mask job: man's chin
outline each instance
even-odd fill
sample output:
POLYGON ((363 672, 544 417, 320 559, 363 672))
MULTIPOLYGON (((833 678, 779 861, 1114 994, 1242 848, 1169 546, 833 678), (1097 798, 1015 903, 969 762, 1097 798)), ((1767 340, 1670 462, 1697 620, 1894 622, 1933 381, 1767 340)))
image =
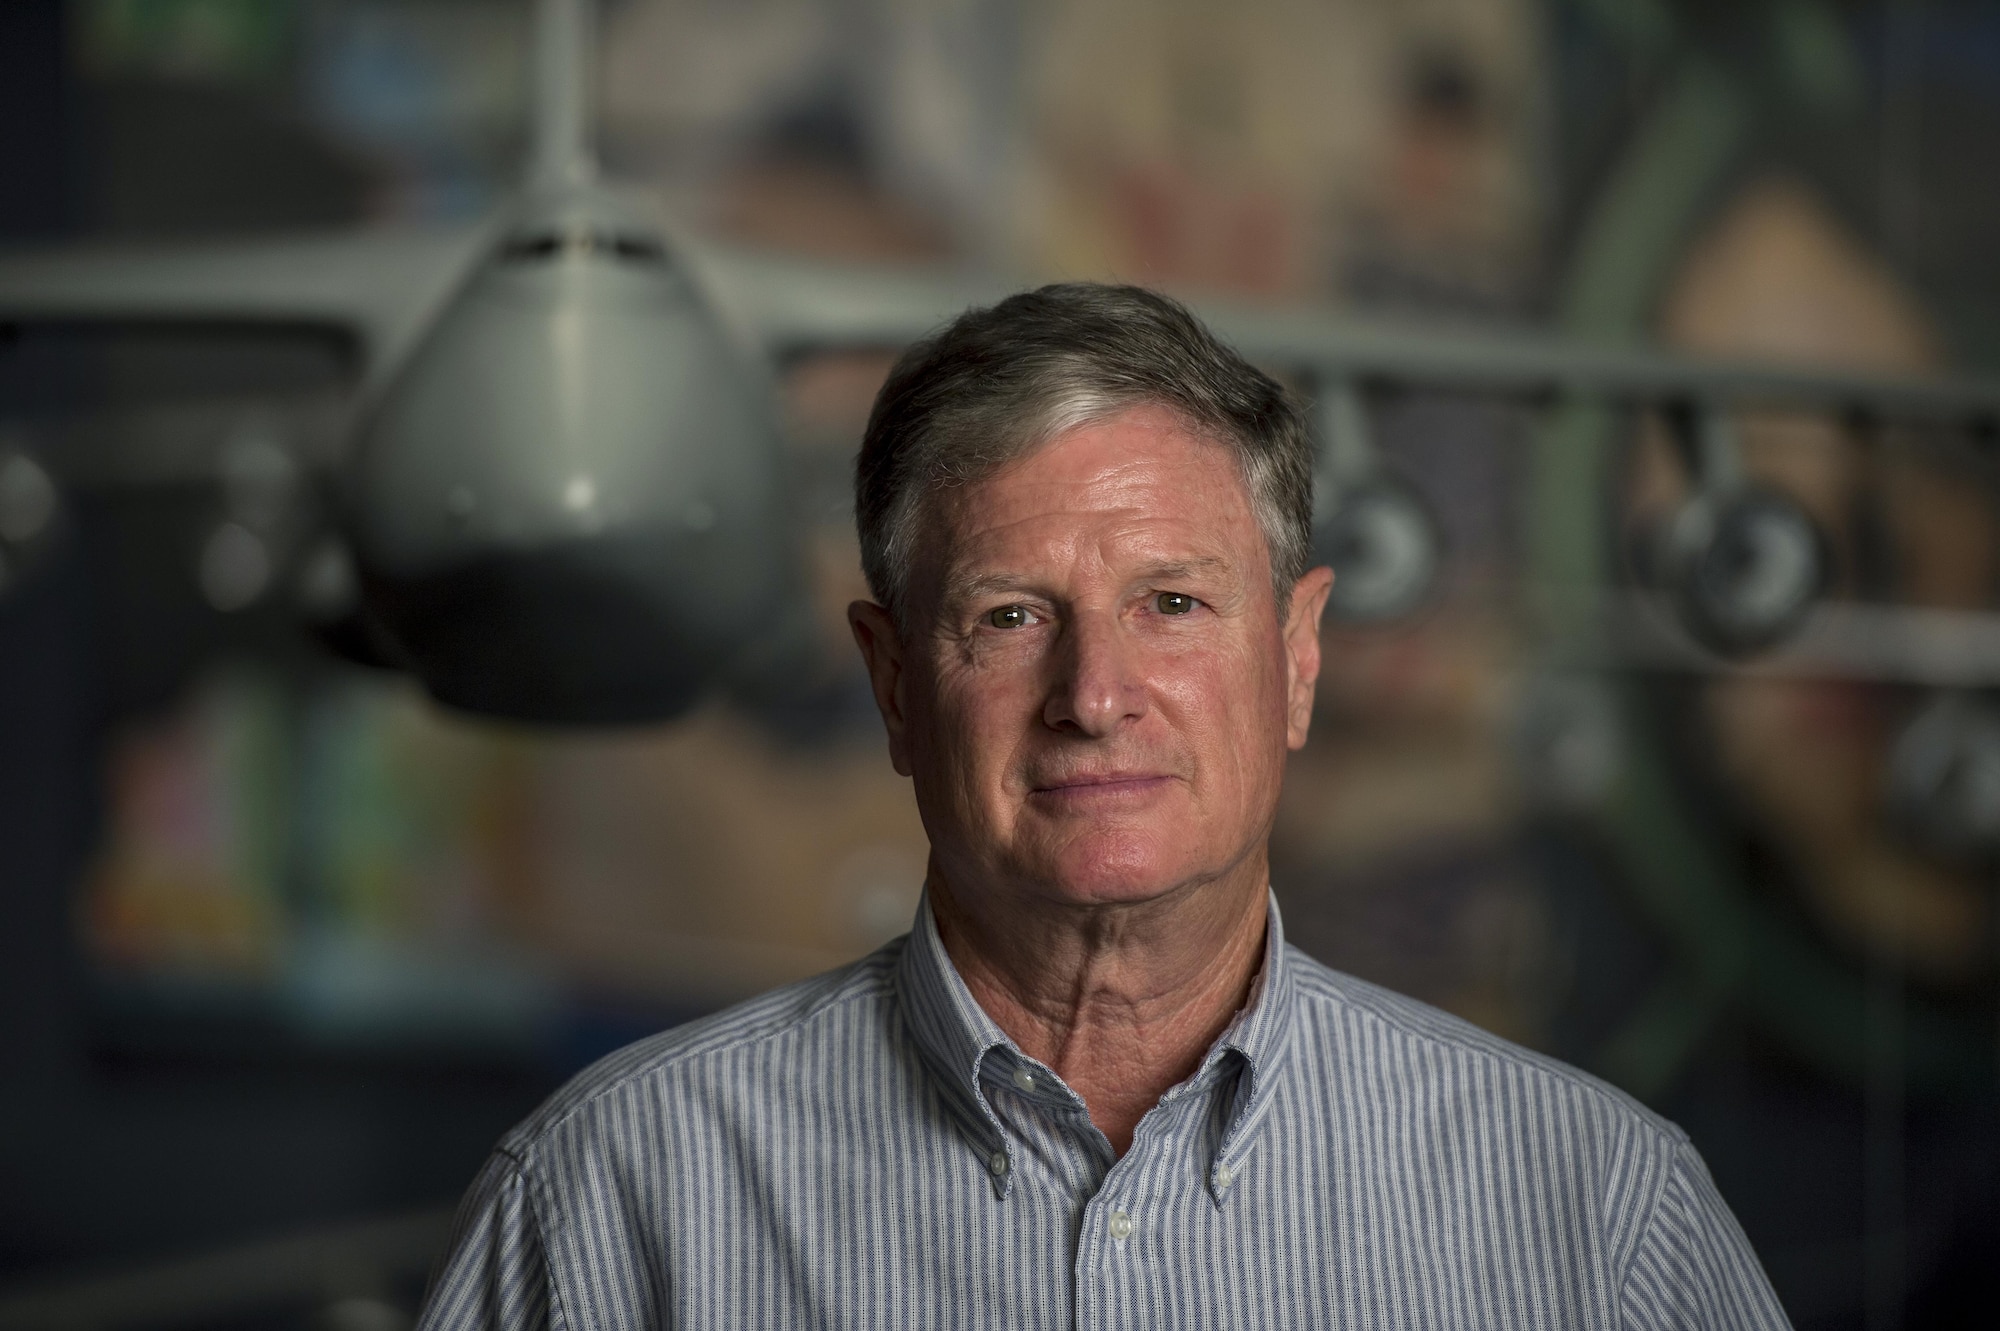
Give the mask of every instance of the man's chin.
POLYGON ((1127 842, 1108 845, 1068 846, 1033 875, 1047 895, 1059 901, 1080 905, 1138 904, 1168 896, 1205 877, 1199 867, 1178 859, 1169 860, 1159 855, 1157 843, 1135 845, 1127 842))

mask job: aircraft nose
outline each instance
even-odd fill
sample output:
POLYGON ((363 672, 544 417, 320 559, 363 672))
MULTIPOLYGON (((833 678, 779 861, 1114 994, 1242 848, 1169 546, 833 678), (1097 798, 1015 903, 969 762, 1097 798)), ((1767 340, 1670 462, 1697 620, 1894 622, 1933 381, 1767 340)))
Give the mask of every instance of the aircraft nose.
POLYGON ((505 244, 450 308, 364 427, 352 469, 349 529, 367 604, 436 697, 466 710, 531 721, 584 724, 660 720, 679 712, 724 671, 798 583, 773 409, 761 383, 725 341, 701 300, 664 259, 611 232, 569 229, 505 244))

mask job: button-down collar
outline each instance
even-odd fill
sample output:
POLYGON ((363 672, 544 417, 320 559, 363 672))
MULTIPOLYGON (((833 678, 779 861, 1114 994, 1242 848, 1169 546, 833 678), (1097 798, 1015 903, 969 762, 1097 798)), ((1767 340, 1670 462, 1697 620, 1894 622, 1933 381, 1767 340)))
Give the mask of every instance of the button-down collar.
MULTIPOLYGON (((1015 1174, 1012 1145, 987 1097, 984 1083, 989 1057, 1005 1060, 999 1077, 1010 1081, 1024 1072, 1036 1083, 1032 1093, 1058 1097, 1080 1107, 1082 1103, 1064 1083, 1025 1055, 975 1000, 944 949, 926 893, 898 966, 896 983, 905 1022, 944 1096, 944 1103, 999 1196, 1008 1196, 1015 1174)), ((1273 1099, 1280 1069, 1292 1040, 1297 999, 1286 959, 1280 912, 1274 896, 1269 899, 1263 963, 1246 1004, 1212 1046, 1193 1075, 1167 1093, 1162 1102, 1214 1088, 1240 1059, 1233 1111, 1206 1169, 1209 1191, 1218 1204, 1242 1168, 1273 1099)))

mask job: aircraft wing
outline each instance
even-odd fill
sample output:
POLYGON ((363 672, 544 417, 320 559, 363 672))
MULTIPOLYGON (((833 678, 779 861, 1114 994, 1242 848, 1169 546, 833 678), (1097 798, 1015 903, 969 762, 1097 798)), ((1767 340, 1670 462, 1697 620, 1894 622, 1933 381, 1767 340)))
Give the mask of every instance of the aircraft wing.
POLYGON ((1574 396, 1635 403, 1698 406, 1785 406, 1899 419, 1986 425, 2000 424, 2000 385, 1980 381, 1902 378, 1753 361, 1721 360, 1666 352, 1640 344, 1592 342, 1503 327, 1415 326, 1377 318, 1365 321, 1321 308, 1194 302, 1210 328, 1254 361, 1292 367, 1300 372, 1408 387, 1515 395, 1537 399, 1574 396))
MULTIPOLYGON (((269 325, 340 328, 359 336, 370 374, 397 362, 476 257, 491 223, 164 246, 88 246, 0 255, 0 324, 269 325)), ((1911 381, 1673 356, 1642 348, 1596 345, 1504 330, 1401 327, 1313 307, 1196 299, 1194 306, 1218 333, 1252 358, 1304 375, 1540 396, 1570 394, 1653 401, 1790 403, 1895 416, 2000 422, 2000 392, 1986 384, 1911 381)), ((900 347, 976 304, 993 302, 1024 284, 989 274, 954 269, 837 263, 696 243, 687 248, 722 315, 779 361, 822 350, 900 347)))
MULTIPOLYGON (((1218 335, 1251 359, 1314 380, 1338 378, 1400 386, 1545 398, 1570 395, 1636 402, 1696 405, 1787 405, 1898 418, 2000 426, 2000 386, 1981 382, 1905 379, 1682 356, 1630 344, 1598 344, 1504 328, 1400 325, 1390 320, 1354 318, 1328 307, 1194 298, 1189 303, 1218 335)), ((841 264, 701 244, 694 251, 717 304, 779 362, 799 354, 863 347, 894 349, 936 329, 971 305, 990 303, 1028 285, 969 271, 841 264)))
POLYGON ((357 337, 368 375, 396 363, 454 288, 480 249, 487 224, 354 231, 237 241, 142 245, 86 245, 0 254, 0 328, 34 323, 149 327, 256 326, 339 329, 357 337))

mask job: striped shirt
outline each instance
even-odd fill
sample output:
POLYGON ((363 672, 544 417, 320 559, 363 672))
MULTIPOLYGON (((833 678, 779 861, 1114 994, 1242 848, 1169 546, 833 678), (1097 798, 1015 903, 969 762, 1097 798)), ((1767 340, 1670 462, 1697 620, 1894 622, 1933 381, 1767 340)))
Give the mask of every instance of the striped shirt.
POLYGON ((1059 1076, 1019 1051, 974 1000, 944 952, 926 904, 912 933, 850 966, 633 1045, 587 1070, 503 1140, 470 1191, 421 1320, 422 1328, 879 1327, 932 1328, 1429 1327, 1782 1327, 1787 1324, 1755 1257, 1684 1133, 1612 1088, 1421 1004, 1328 969, 1285 945, 1274 901, 1263 970, 1250 1001, 1192 1074, 1145 1115, 1121 1159, 1059 1076))

